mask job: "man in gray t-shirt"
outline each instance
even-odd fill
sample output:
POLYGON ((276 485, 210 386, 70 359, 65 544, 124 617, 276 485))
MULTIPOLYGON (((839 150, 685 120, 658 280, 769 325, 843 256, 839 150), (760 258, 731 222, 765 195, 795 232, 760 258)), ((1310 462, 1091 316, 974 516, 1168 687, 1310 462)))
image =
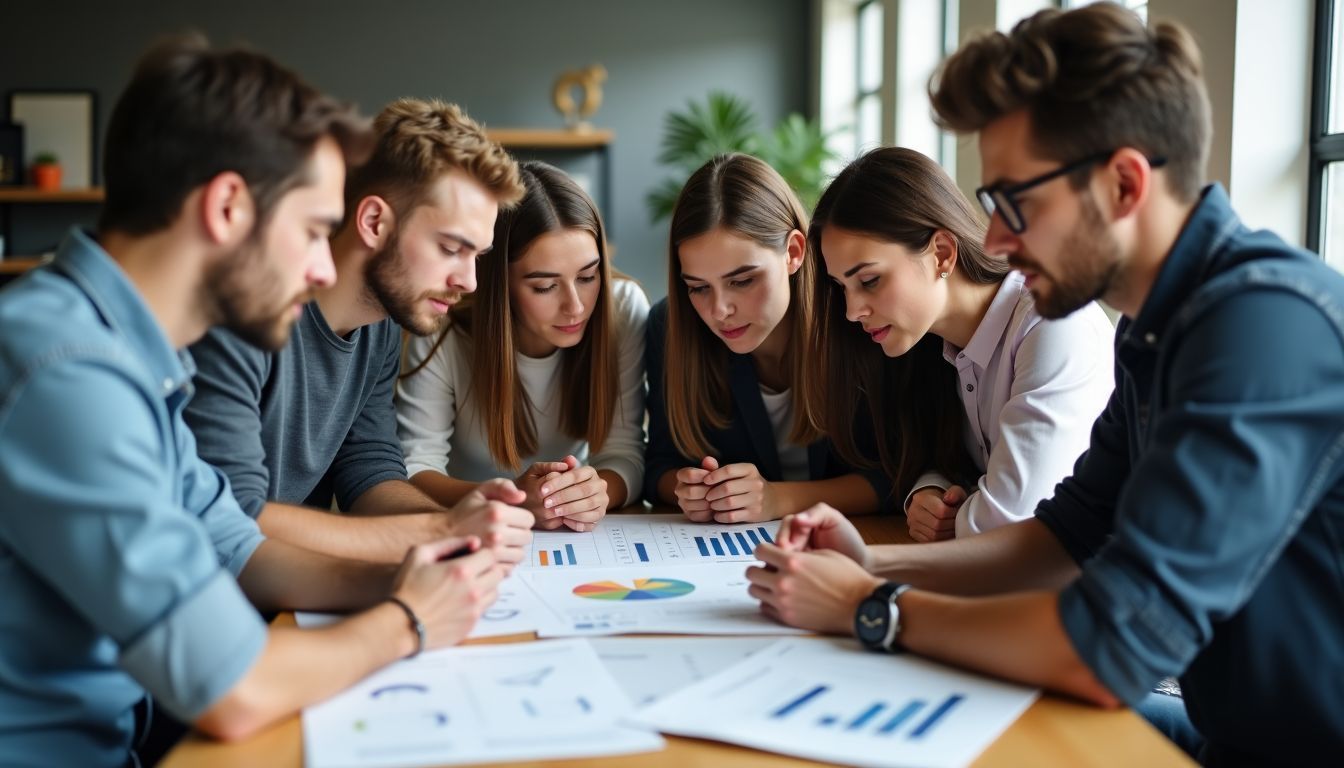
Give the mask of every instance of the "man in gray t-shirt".
MULTIPOLYGON (((409 546, 451 535, 478 535, 503 563, 517 563, 530 540, 531 514, 513 506, 525 498, 507 479, 483 485, 483 499, 474 496, 447 511, 409 483, 397 435, 393 395, 399 369, 401 329, 424 336, 443 328, 449 307, 475 287, 475 259, 490 250, 498 207, 515 203, 523 193, 515 162, 455 105, 404 98, 386 107, 375 123, 379 141, 369 162, 352 172, 346 184, 347 218, 329 242, 337 274, 336 284, 319 289, 298 317, 290 343, 280 352, 262 352, 228 331, 217 328, 190 349, 198 366, 196 394, 184 415, 198 442, 200 456, 226 473, 241 507, 256 519, 266 535, 329 554, 377 561, 400 561, 409 546), (347 515, 326 514, 333 500, 347 515)), ((326 239, 314 238, 311 248, 327 248, 326 239)))

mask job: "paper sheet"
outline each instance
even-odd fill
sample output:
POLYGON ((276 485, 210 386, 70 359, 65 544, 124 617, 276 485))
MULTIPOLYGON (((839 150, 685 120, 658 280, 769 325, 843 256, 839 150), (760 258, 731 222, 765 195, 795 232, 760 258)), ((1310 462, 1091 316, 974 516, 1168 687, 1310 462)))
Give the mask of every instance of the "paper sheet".
POLYGON ((600 660, 638 708, 718 672, 777 642, 776 637, 596 637, 589 640, 600 660))
MULTIPOLYGON (((500 583, 496 602, 487 609, 468 635, 469 639, 531 633, 544 629, 555 631, 564 624, 558 624, 559 618, 542 603, 531 589, 520 581, 516 573, 500 583)), ((318 627, 342 618, 339 614, 308 612, 295 612, 298 626, 306 628, 318 627)))
POLYGON ((675 565, 731 562, 748 563, 755 561, 752 552, 761 542, 773 542, 780 525, 779 521, 754 524, 719 525, 691 523, 683 515, 667 514, 606 516, 590 532, 558 531, 534 531, 533 541, 520 569, 551 569, 675 565))
POLYGON ((759 603, 748 594, 744 563, 727 563, 711 565, 641 566, 560 569, 540 568, 519 572, 519 576, 560 620, 557 626, 540 628, 541 636, 579 636, 647 633, 772 635, 803 634, 798 630, 778 624, 760 614, 759 603))
POLYGON ((560 759, 661 750, 664 741, 655 733, 617 725, 618 718, 629 710, 631 704, 585 641, 572 640, 444 649, 392 665, 328 701, 303 711, 305 762, 309 768, 371 768, 375 766, 418 766, 539 759, 560 759))
POLYGON ((669 695, 632 715, 630 721, 659 728, 663 732, 714 739, 811 759, 885 768, 904 766, 954 767, 967 765, 1035 701, 1038 691, 984 678, 913 657, 876 654, 863 650, 852 640, 817 643, 786 639, 712 676, 669 695))

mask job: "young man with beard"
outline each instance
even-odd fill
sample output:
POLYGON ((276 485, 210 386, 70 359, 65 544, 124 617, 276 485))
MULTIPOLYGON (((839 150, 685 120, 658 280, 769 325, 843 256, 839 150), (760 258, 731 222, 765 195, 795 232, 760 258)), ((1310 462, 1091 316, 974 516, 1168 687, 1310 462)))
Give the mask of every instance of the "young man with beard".
POLYGON ((1116 392, 1094 428, 1089 450, 1032 519, 969 539, 918 546, 865 547, 852 526, 834 510, 817 507, 785 522, 778 546, 757 550, 769 567, 749 572, 765 612, 795 626, 857 635, 874 650, 908 651, 1107 705, 1151 706, 1149 690, 1163 676, 1180 675, 1185 710, 1166 724, 1168 733, 1206 764, 1317 764, 1344 752, 1344 280, 1317 257, 1241 224, 1220 185, 1202 186, 1210 137, 1210 110, 1195 42, 1182 27, 1163 22, 1148 29, 1132 12, 1106 2, 1070 12, 1043 11, 1013 28, 969 42, 942 65, 932 97, 942 123, 959 132, 978 132, 986 186, 977 194, 992 219, 985 243, 1024 272, 1042 315, 1060 317, 1098 297, 1124 313, 1116 335, 1116 392))
POLYGON ((266 58, 250 52, 209 50, 201 40, 165 42, 144 56, 109 120, 105 156, 106 200, 97 234, 72 232, 53 261, 0 293, 0 579, 5 605, 0 614, 0 765, 124 766, 154 761, 142 738, 163 710, 215 736, 235 739, 333 694, 395 659, 462 639, 492 599, 503 569, 477 539, 436 539, 412 550, 399 568, 331 557, 263 537, 232 496, 226 477, 200 459, 180 412, 192 395, 192 361, 182 350, 216 324, 270 350, 285 342, 307 290, 330 286, 335 275, 326 236, 340 222, 346 159, 368 148, 367 122, 266 58), (256 612, 295 608, 363 611, 321 631, 266 627, 256 612), (441 563, 441 557, 464 549, 479 551, 441 563))
POLYGON ((204 458, 228 475, 236 498, 267 535, 328 554, 382 562, 398 562, 409 546, 451 535, 478 535, 506 565, 518 562, 531 538, 532 514, 515 506, 526 498, 509 480, 493 480, 449 511, 409 484, 395 424, 394 389, 399 370, 401 330, 425 336, 443 328, 449 307, 475 288, 475 260, 491 251, 496 212, 520 199, 523 191, 515 161, 454 105, 404 98, 388 106, 375 120, 376 144, 369 161, 352 172, 345 193, 347 217, 330 241, 338 280, 317 288, 302 309, 290 344, 276 352, 257 349, 236 333, 217 328, 194 346, 197 394, 185 413, 204 458), (333 495, 344 515, 328 514, 333 495))

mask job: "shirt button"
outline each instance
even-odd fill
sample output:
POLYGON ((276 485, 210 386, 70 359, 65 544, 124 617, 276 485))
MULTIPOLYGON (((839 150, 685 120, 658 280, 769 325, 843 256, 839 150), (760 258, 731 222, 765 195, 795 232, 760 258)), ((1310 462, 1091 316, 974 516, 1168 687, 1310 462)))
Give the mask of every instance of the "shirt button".
POLYGON ((1150 332, 1145 334, 1144 338, 1147 343, 1154 346, 1157 342, 1157 337, 1155 333, 1150 332))
POLYGON ((967 384, 965 389, 969 392, 973 392, 974 390, 974 385, 972 384, 967 384))
POLYGON ((173 383, 170 378, 166 378, 163 382, 163 388, 165 392, 171 391, 173 387, 173 383))

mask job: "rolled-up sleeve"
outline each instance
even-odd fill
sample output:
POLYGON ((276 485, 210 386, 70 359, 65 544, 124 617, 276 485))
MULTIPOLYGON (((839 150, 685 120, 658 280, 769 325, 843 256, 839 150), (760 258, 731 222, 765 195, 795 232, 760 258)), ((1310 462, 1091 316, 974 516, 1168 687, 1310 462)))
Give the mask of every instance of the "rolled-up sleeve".
POLYGON ((626 484, 628 504, 637 501, 643 488, 645 457, 645 339, 649 304, 638 284, 628 280, 616 280, 614 286, 613 307, 616 322, 619 395, 618 407, 602 449, 589 456, 589 463, 593 468, 614 471, 626 484))
POLYGON ((1344 379, 1344 358, 1334 326, 1310 303, 1286 292, 1259 290, 1224 299, 1191 325, 1168 360, 1168 374, 1159 385, 1165 404, 1149 426, 1145 454, 1136 462, 1119 498, 1113 536, 1083 567, 1080 578, 1060 595, 1061 621, 1077 652, 1102 683, 1133 705, 1163 676, 1181 673, 1212 638, 1214 627, 1240 610, 1323 494, 1337 470, 1344 441, 1338 415, 1344 410, 1338 383, 1344 379))
POLYGON ((25 513, 0 515, 0 534, 9 550, 88 622, 118 645, 126 670, 178 718, 194 719, 237 682, 262 651, 266 628, 219 560, 240 558, 240 567, 259 539, 254 527, 225 491, 216 511, 231 514, 235 531, 228 556, 218 553, 203 522, 180 502, 179 476, 163 468, 178 465, 179 445, 164 438, 162 410, 156 410, 151 395, 113 361, 87 358, 54 363, 20 382, 0 420, 0 496, 10 508, 25 513))

